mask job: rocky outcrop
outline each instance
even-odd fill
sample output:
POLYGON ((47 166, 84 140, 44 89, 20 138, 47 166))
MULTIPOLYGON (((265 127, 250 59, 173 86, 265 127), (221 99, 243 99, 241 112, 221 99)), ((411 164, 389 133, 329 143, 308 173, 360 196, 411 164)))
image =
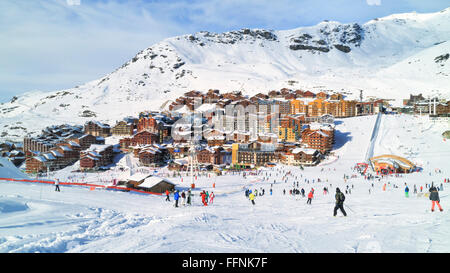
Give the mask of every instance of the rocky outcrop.
POLYGON ((277 41, 278 39, 276 35, 271 31, 259 29, 253 30, 245 28, 238 31, 232 31, 218 34, 206 31, 202 31, 193 35, 186 35, 185 38, 191 42, 199 44, 201 46, 205 46, 206 43, 210 42, 226 44, 234 44, 241 41, 255 42, 258 40, 277 41))
POLYGON ((314 52, 318 51, 328 53, 331 49, 335 48, 345 53, 349 53, 351 51, 351 47, 359 47, 363 39, 363 30, 359 24, 346 24, 326 23, 319 29, 317 34, 309 33, 304 33, 291 38, 289 48, 292 50, 308 50, 314 52))

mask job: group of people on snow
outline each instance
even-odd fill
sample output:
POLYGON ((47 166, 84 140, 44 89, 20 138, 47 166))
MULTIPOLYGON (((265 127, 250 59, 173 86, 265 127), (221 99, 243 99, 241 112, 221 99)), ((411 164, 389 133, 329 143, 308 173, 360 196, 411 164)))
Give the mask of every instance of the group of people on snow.
MULTIPOLYGON (((179 190, 175 190, 173 193, 173 197, 175 202, 174 205, 175 207, 179 207, 178 205, 180 198, 181 200, 181 205, 184 206, 189 205, 190 207, 193 203, 193 195, 190 189, 186 190, 188 191, 182 191, 180 195, 179 190)), ((201 199, 204 206, 207 206, 208 204, 212 204, 215 196, 214 192, 209 193, 208 191, 203 190, 200 194, 201 199)), ((171 192, 167 189, 165 193, 167 198, 164 200, 170 202, 170 196, 171 192)))

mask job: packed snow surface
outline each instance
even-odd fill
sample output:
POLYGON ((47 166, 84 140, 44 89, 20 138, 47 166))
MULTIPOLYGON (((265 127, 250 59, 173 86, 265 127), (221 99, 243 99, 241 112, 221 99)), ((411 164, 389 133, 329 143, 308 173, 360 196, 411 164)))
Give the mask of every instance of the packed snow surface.
MULTIPOLYGON (((406 157, 423 168, 422 172, 367 181, 351 169, 356 163, 363 162, 377 116, 358 117, 336 120, 336 141, 334 154, 318 166, 303 169, 278 165, 273 168, 262 168, 259 175, 227 174, 223 176, 199 176, 195 181, 193 206, 175 208, 172 195, 171 202, 165 201, 165 196, 149 195, 87 188, 76 186, 61 186, 61 192, 55 192, 54 185, 4 181, 0 181, 0 252, 231 252, 450 252, 449 184, 443 181, 450 176, 450 143, 440 136, 449 126, 448 122, 432 122, 426 117, 398 115, 383 115, 374 150, 374 156, 390 153, 406 157), (445 188, 439 192, 444 212, 431 212, 428 197, 420 196, 420 185, 427 192, 426 184, 432 183, 445 188), (346 196, 345 206, 348 216, 333 217, 334 195, 337 186, 345 193, 347 186, 352 190, 346 196), (306 198, 289 194, 295 181, 308 193, 314 187, 315 194, 311 205, 306 205, 306 198), (202 206, 199 195, 200 190, 214 191, 216 196, 209 206, 202 206), (254 207, 244 194, 246 188, 265 192, 264 196, 256 196, 254 207), (410 188, 409 199, 404 194, 405 182, 410 188), (328 187, 330 194, 323 194, 323 187, 328 187), (418 187, 418 194, 413 193, 414 184, 418 187), (349 176, 345 183, 344 174, 349 176), (386 191, 381 190, 386 183, 386 191)), ((79 180, 108 184, 112 179, 124 173, 114 169, 103 173, 79 175, 68 168, 49 175, 62 181, 79 180)), ((178 189, 184 190, 190 185, 189 177, 165 177, 175 183, 178 189)), ((159 170, 158 175, 170 174, 168 170, 159 170)))

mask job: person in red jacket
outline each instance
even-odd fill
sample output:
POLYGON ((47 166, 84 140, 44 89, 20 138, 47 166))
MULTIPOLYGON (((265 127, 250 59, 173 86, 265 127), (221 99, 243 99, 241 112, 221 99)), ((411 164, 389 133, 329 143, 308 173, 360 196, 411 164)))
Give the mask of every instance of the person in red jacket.
POLYGON ((203 206, 207 206, 206 199, 206 194, 204 190, 202 193, 201 191, 201 195, 200 193, 202 199, 202 203, 205 205, 203 206))
POLYGON ((212 204, 215 196, 213 192, 212 191, 209 197, 210 197, 209 203, 212 204))
POLYGON ((169 194, 170 196, 170 193, 167 189, 165 193, 166 193, 166 199, 164 200, 169 201, 170 201, 169 194))
POLYGON ((311 203, 313 196, 313 190, 311 190, 308 195, 308 197, 307 204, 311 204, 311 203))

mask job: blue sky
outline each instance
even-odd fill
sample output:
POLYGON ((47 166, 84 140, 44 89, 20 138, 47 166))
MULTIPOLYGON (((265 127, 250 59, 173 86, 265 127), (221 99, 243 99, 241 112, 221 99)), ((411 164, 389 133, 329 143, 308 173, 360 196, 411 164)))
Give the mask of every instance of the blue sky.
POLYGON ((394 13, 415 12, 434 12, 450 7, 448 0, 312 0, 169 0, 163 1, 155 0, 0 0, 0 102, 7 102, 15 95, 34 90, 50 91, 73 87, 97 79, 119 67, 141 50, 168 37, 201 31, 221 32, 245 28, 262 28, 279 30, 314 25, 324 20, 332 20, 345 23, 352 22, 363 23, 374 18, 386 16, 394 13))

